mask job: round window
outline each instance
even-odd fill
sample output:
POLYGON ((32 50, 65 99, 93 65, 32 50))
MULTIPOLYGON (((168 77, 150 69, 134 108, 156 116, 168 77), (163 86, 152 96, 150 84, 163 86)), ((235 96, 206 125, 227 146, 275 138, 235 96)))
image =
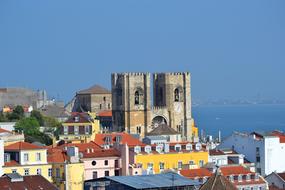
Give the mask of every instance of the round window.
POLYGON ((96 161, 92 161, 92 165, 95 166, 96 165, 96 161))

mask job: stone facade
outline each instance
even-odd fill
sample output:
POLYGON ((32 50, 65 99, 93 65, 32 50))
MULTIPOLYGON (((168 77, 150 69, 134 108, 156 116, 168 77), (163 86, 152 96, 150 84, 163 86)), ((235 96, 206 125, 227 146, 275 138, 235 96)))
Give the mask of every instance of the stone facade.
POLYGON ((81 111, 88 112, 86 111, 98 113, 102 111, 111 110, 112 106, 111 104, 112 100, 111 93, 110 91, 98 85, 94 85, 88 89, 77 92, 75 101, 72 110, 75 111, 81 111))
POLYGON ((186 72, 180 73, 155 73, 152 78, 153 102, 151 96, 151 75, 148 73, 112 73, 112 92, 113 128, 117 131, 125 131, 132 134, 138 134, 143 137, 148 133, 161 124, 166 124, 174 129, 178 132, 181 133, 184 139, 190 140, 192 136, 192 131, 193 121, 191 111, 191 98, 190 73, 186 72))

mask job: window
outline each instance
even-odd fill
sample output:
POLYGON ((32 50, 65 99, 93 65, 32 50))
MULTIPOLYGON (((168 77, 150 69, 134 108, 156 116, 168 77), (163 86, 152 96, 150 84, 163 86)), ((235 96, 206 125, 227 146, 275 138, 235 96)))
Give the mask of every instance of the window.
POLYGON ((102 108, 102 104, 98 105, 100 106, 100 111, 102 108))
POLYGON ((52 168, 49 168, 48 171, 48 176, 51 177, 52 175, 52 168))
POLYGON ((93 171, 93 179, 95 179, 99 176, 98 175, 97 171, 93 171))
POLYGON ((121 139, 122 139, 120 135, 119 135, 115 137, 116 143, 121 143, 121 139))
POLYGON ((79 126, 74 126, 74 134, 77 135, 79 134, 79 126))
POLYGON ((109 171, 108 170, 104 172, 105 174, 105 176, 109 176, 109 171))
POLYGON ((178 87, 174 90, 174 101, 177 102, 181 102, 182 100, 182 87, 180 86, 178 87))
POLYGON ((199 167, 202 167, 204 165, 204 161, 202 160, 200 160, 199 163, 199 167))
POLYGON ((259 155, 260 153, 260 148, 258 147, 256 147, 256 155, 259 155))
POLYGON ((41 161, 41 153, 36 153, 36 161, 41 161))
POLYGON ((103 99, 104 103, 106 101, 106 97, 104 95, 103 99))
POLYGON ((141 132, 141 127, 139 126, 137 126, 137 134, 140 134, 141 132))
POLYGON ((148 169, 153 169, 153 163, 148 163, 147 166, 148 169))
POLYGON ((29 157, 28 153, 24 153, 24 160, 25 162, 29 161, 29 157))
POLYGON ((105 160, 104 163, 105 166, 109 165, 108 164, 108 160, 105 160))
POLYGON ((195 165, 195 162, 192 160, 190 160, 189 163, 189 165, 195 165))
POLYGON ((10 162, 10 154, 8 153, 4 153, 4 162, 10 162))
POLYGON ((166 165, 162 162, 160 162, 159 165, 160 170, 164 170, 165 166, 166 165))
POLYGON ((85 126, 85 134, 90 134, 90 126, 85 126))
POLYGON ((37 170, 37 175, 41 175, 41 169, 39 167, 37 170))
POLYGON ((24 169, 24 173, 25 177, 27 175, 29 175, 29 169, 24 169))
POLYGON ((17 173, 17 169, 12 169, 12 173, 17 173))
POLYGON ((182 167, 182 162, 180 160, 178 163, 178 169, 181 169, 182 167))
POLYGON ((108 109, 112 108, 111 107, 109 102, 108 105, 108 109))
POLYGON ((140 88, 138 88, 135 92, 135 98, 134 96, 135 100, 135 104, 134 102, 135 105, 139 105, 143 104, 143 90, 140 88))
POLYGON ((56 168, 56 178, 60 178, 60 169, 58 168, 56 168))
POLYGON ((238 182, 242 182, 242 175, 238 175, 238 182))
POLYGON ((256 162, 260 162, 260 156, 257 156, 256 158, 256 162))
POLYGON ((94 167, 96 165, 96 161, 92 161, 91 165, 92 164, 94 167))
POLYGON ((67 135, 68 133, 68 126, 64 126, 63 129, 64 127, 64 135, 67 135))

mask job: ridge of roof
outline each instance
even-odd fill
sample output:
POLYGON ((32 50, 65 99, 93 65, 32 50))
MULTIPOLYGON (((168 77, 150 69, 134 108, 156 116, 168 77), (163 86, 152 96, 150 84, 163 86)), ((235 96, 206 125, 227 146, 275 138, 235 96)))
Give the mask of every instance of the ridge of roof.
POLYGON ((77 94, 110 94, 111 92, 107 89, 99 85, 96 84, 92 86, 87 89, 81 90, 76 93, 77 94))

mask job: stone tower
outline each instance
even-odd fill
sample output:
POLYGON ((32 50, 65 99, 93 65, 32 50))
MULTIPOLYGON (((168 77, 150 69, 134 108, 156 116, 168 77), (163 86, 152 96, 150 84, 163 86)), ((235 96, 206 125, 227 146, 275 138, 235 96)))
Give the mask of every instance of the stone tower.
POLYGON ((191 105, 191 88, 190 83, 191 81, 189 72, 175 72, 173 73, 157 73, 153 74, 153 88, 154 106, 159 106, 164 107, 168 110, 169 116, 169 124, 167 124, 188 139, 189 141, 192 136, 192 129, 193 123, 191 105))
POLYGON ((174 129, 183 136, 185 140, 191 140, 193 122, 191 110, 191 98, 190 73, 186 72, 177 72, 173 73, 157 73, 153 74, 153 106, 150 93, 151 84, 150 73, 116 73, 112 74, 112 97, 113 119, 113 127, 115 131, 125 131, 132 134, 138 134, 142 137, 146 135, 159 126, 166 125, 174 129))
POLYGON ((132 134, 138 134, 144 136, 146 129, 150 122, 151 117, 150 112, 151 107, 150 84, 150 73, 113 73, 111 78, 112 84, 112 101, 113 127, 115 131, 125 131, 132 134))

